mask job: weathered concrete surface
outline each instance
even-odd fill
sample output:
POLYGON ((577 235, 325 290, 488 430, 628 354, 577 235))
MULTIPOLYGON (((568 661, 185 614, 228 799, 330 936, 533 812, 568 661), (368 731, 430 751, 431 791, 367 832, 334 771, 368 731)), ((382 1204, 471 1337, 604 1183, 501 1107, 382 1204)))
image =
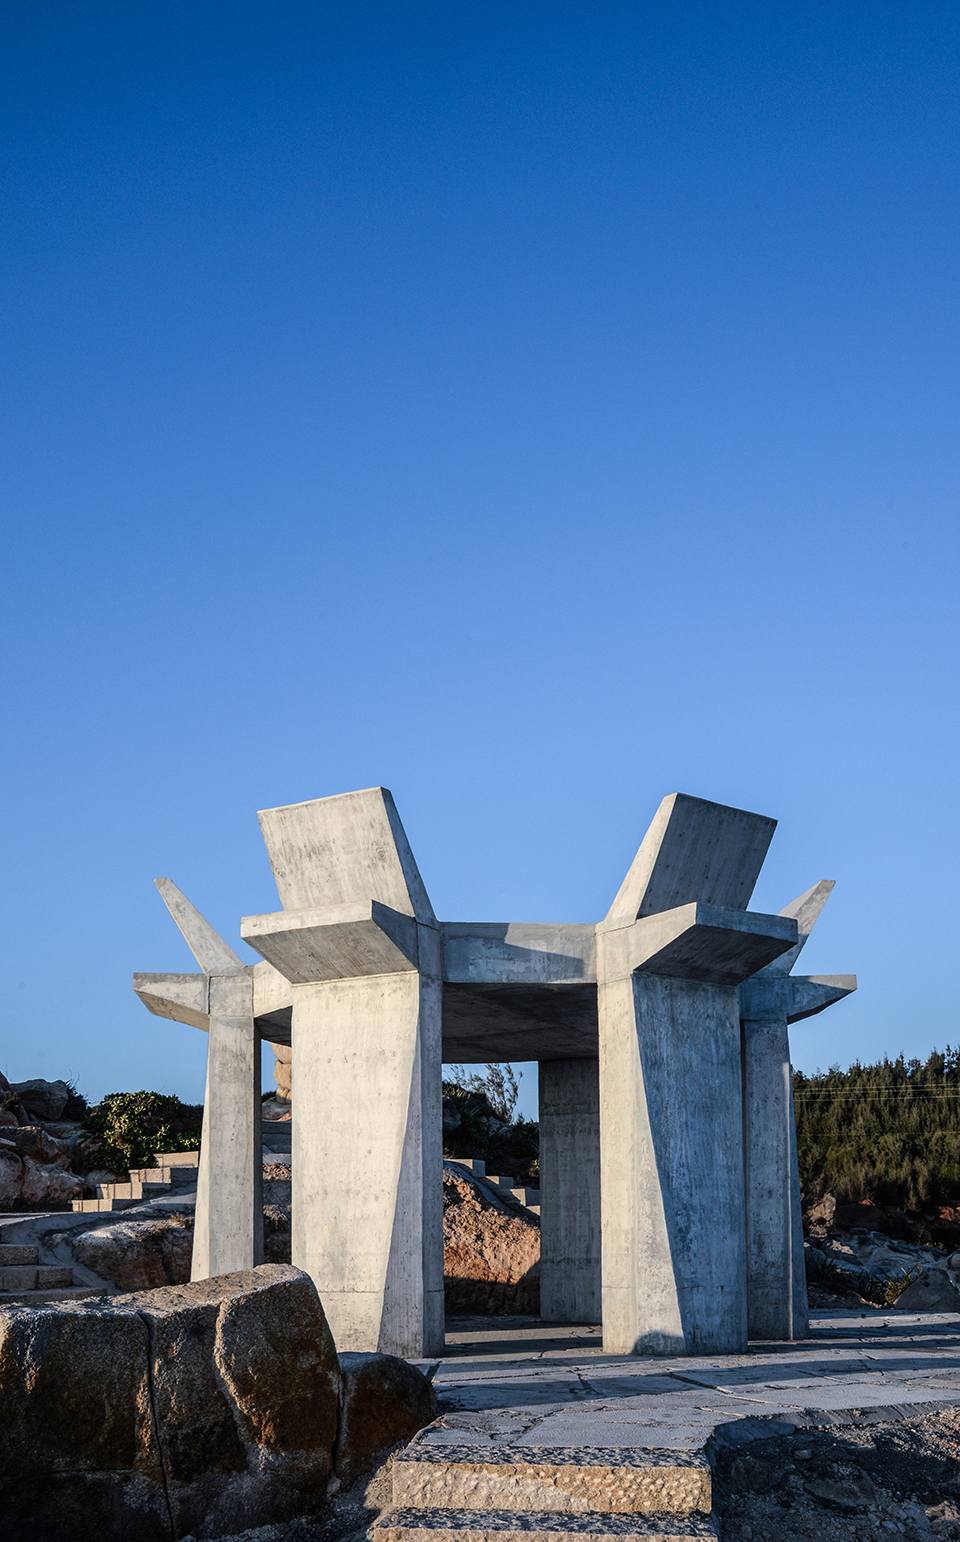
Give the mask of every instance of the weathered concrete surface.
POLYGON ((694 902, 745 910, 751 896, 777 824, 774 819, 678 793, 664 797, 608 913, 607 922, 628 922, 694 902))
POLYGON ((377 788, 263 812, 259 816, 284 910, 280 916, 244 917, 241 933, 290 980, 293 996, 291 1070, 300 1109, 316 1109, 319 1116, 293 1120, 292 1257, 316 1281, 340 1349, 418 1355, 433 1353, 443 1341, 441 1158, 441 949, 439 928, 390 794, 377 788))
POLYGON ((780 914, 797 922, 797 944, 739 986, 742 1041, 744 1106, 744 1137, 747 1237, 748 1331, 753 1339, 800 1339, 806 1336, 809 1321, 803 1254, 803 1237, 788 1025, 818 1012, 856 989, 855 976, 812 979, 789 975, 835 883, 824 879, 786 906, 780 914))
POLYGON ((714 985, 630 974, 600 986, 601 1167, 603 1187, 603 1316, 605 1348, 613 1352, 654 1354, 743 1351, 747 1335, 739 1014, 735 991, 714 985))
POLYGON ((260 1038, 256 1022, 256 966, 245 965, 169 879, 158 879, 156 884, 173 918, 202 969, 202 975, 133 975, 134 990, 152 1013, 196 1026, 209 1033, 207 1068, 192 1267, 193 1280, 254 1268, 263 1261, 262 1168, 260 1121, 260 1038))
POLYGON ((601 1277, 600 1111, 598 1060, 543 1062, 539 1067, 540 1191, 540 1315, 547 1322, 599 1322, 602 1310, 601 1277))
POLYGON ((403 1440, 408 1440, 437 1417, 439 1411, 436 1396, 430 1383, 421 1371, 401 1358, 375 1353, 347 1353, 340 1356, 341 1380, 341 1412, 335 1456, 335 1472, 344 1487, 373 1467, 388 1448, 403 1440))
POLYGON ((254 1022, 252 968, 239 974, 210 977, 210 1028, 192 1268, 194 1281, 256 1267, 263 1259, 261 1099, 260 1094, 260 1040, 254 1022))
POLYGON ((0 1513, 36 1542, 129 1542, 130 1536, 160 1542, 188 1534, 204 1539, 317 1510, 324 1503, 336 1430, 339 1368, 322 1309, 309 1278, 288 1266, 265 1266, 260 1270, 182 1286, 64 1306, 0 1309, 0 1513))

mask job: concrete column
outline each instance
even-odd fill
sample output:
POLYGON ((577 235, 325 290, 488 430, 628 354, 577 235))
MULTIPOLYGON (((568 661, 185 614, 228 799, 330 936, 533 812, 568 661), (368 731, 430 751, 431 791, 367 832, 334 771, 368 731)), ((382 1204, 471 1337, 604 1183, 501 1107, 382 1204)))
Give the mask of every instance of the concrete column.
POLYGON ((616 1353, 683 1354, 743 1352, 747 1337, 739 1015, 736 989, 683 979, 629 973, 611 966, 608 937, 598 936, 604 1350, 616 1353))
POLYGON ((809 1316, 803 1256, 803 1241, 788 1035, 787 1006, 793 982, 785 976, 746 983, 740 989, 742 1018, 744 1112, 744 1150, 747 1233, 748 1323, 752 1339, 790 1341, 808 1336, 809 1316))
POLYGON ((443 1304, 441 1045, 441 988, 438 931, 421 925, 418 930, 420 969, 313 983, 294 988, 292 1048, 298 1112, 293 1122, 293 1186, 292 1261, 313 1277, 339 1350, 382 1351, 412 1358, 438 1353, 444 1343, 443 1304))
POLYGON ((541 1196, 541 1319, 559 1323, 598 1323, 601 1318, 601 1257, 599 1074, 596 1058, 564 1061, 540 1061, 539 1069, 540 1188, 541 1196))
POLYGON ((252 970, 241 974, 209 977, 209 1046, 191 1278, 196 1280, 250 1268, 263 1261, 262 1156, 260 1101, 260 1040, 254 1023, 252 970))

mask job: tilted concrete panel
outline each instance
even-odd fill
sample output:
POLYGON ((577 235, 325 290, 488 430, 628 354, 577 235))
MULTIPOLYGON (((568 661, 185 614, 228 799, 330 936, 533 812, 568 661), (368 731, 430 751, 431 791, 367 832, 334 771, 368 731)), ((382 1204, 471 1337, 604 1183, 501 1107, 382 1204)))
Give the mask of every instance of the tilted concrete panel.
POLYGON ((746 909, 777 824, 772 818, 677 793, 664 798, 606 918, 610 921, 628 922, 696 901, 734 909, 746 909))
POLYGON ((330 908, 375 900, 433 926, 436 920, 390 792, 382 787, 261 811, 258 816, 283 908, 292 911, 330 908))

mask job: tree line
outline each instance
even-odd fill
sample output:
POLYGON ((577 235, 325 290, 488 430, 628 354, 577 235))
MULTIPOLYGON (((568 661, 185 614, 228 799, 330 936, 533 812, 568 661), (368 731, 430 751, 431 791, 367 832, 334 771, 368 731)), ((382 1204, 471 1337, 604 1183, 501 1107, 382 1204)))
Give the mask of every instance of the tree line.
POLYGON ((793 1084, 801 1183, 805 1203, 832 1192, 841 1203, 866 1201, 929 1213, 941 1206, 960 1203, 960 1051, 933 1051, 925 1062, 901 1056, 866 1066, 856 1062, 843 1072, 837 1066, 809 1077, 794 1071, 793 1084))

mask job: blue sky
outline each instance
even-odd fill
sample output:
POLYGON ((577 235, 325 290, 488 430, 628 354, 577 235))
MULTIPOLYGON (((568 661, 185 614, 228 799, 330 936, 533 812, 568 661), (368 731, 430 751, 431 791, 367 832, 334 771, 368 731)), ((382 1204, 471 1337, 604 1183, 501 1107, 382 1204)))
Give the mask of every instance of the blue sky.
POLYGON ((0 259, 4 856, 1 1068, 12 1078, 72 1074, 89 1097, 141 1085, 201 1096, 204 1036, 149 1017, 130 991, 130 972, 192 966, 150 880, 169 875, 232 942, 241 916, 278 906, 255 810, 379 783, 392 788, 437 912, 446 918, 591 920, 603 916, 661 796, 676 789, 774 815, 781 820, 753 905, 774 911, 824 875, 838 880, 803 967, 860 974, 859 995, 794 1030, 794 1060, 804 1069, 957 1043, 958 476, 960 11, 944 3, 421 5, 54 3, 0 11, 0 259))

